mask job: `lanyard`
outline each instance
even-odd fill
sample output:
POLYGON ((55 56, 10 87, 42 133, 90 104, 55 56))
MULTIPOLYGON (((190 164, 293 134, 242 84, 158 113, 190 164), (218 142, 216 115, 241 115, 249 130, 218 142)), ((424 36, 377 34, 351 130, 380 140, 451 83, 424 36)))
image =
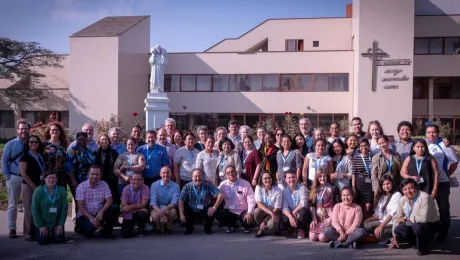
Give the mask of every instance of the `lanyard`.
POLYGON ((159 193, 160 197, 160 199, 164 199, 167 203, 168 197, 168 195, 169 185, 165 185, 164 182, 162 187, 161 185, 159 191, 160 195, 159 193), (161 192, 163 186, 163 188, 164 192, 162 196, 161 192))
POLYGON ((191 161, 193 162, 193 149, 191 153, 188 148, 185 148, 188 154, 191 161))
POLYGON ((133 196, 133 192, 134 192, 131 184, 130 186, 130 196, 133 204, 136 204, 136 201, 141 192, 141 186, 135 196, 133 196))
POLYGON ((338 162, 336 168, 336 170, 338 173, 342 173, 341 166, 342 166, 344 162, 344 157, 346 156, 342 156, 341 160, 339 161, 338 162))
POLYGON ((385 162, 387 165, 389 171, 391 171, 392 163, 392 156, 390 153, 390 160, 388 161, 385 156, 384 158, 385 162))
POLYGON ((366 164, 363 154, 362 156, 361 154, 361 156, 363 163, 364 166, 366 171, 370 178, 371 163, 372 163, 370 155, 369 157, 369 161, 371 162, 368 168, 367 162, 366 164))
POLYGON ((225 155, 223 153, 219 164, 220 169, 222 170, 224 165, 224 159, 225 155))
POLYGON ((293 150, 290 150, 287 156, 285 157, 283 152, 282 154, 282 159, 284 163, 286 163, 288 158, 289 158, 293 150))
POLYGON ((322 192, 320 196, 317 195, 317 201, 320 205, 322 202, 322 201, 324 194, 326 190, 329 186, 329 184, 326 184, 325 187, 324 187, 322 192))
POLYGON ((234 199, 237 192, 239 186, 238 182, 238 178, 237 181, 236 181, 233 189, 230 187, 229 186, 230 190, 230 198, 231 196, 230 200, 233 201, 233 199, 234 199))
POLYGON ((38 153, 38 157, 36 157, 30 150, 28 151, 31 156, 36 160, 41 170, 41 174, 45 173, 44 172, 44 161, 41 155, 41 154, 38 153))
POLYGON ((149 149, 148 147, 147 152, 147 157, 148 161, 149 161, 152 155, 156 148, 156 143, 152 149, 149 149))
POLYGON ((249 155, 253 150, 249 151, 250 152, 246 154, 246 152, 244 149, 242 157, 242 162, 243 166, 245 165, 245 161, 246 161, 249 155))
POLYGON ((263 190, 263 203, 266 204, 264 205, 268 207, 270 203, 270 199, 266 192, 265 187, 263 190))
POLYGON ((204 184, 202 182, 201 187, 201 191, 199 195, 194 185, 192 185, 193 190, 196 196, 198 201, 201 202, 204 197, 205 192, 204 188, 204 184))
POLYGON ((322 162, 325 157, 324 155, 320 158, 317 157, 317 153, 316 156, 315 167, 315 171, 319 170, 318 169, 318 160, 319 162, 319 166, 321 166, 322 162))
POLYGON ((408 207, 406 217, 410 217, 414 206, 419 194, 418 191, 412 202, 412 204, 408 203, 409 204, 408 207))
POLYGON ((294 207, 298 206, 297 205, 298 197, 299 195, 297 191, 298 191, 298 187, 297 186, 293 194, 291 194, 291 198, 294 204, 294 207))
POLYGON ((49 193, 47 192, 46 185, 44 185, 43 188, 44 192, 47 194, 49 201, 50 199, 51 205, 52 207, 56 199, 57 195, 58 185, 55 186, 54 190, 53 194, 54 192, 54 196, 52 199, 49 193))
POLYGON ((423 156, 420 161, 417 158, 415 154, 414 157, 416 161, 416 167, 418 175, 419 176, 420 176, 422 165, 423 162, 425 158, 423 156))

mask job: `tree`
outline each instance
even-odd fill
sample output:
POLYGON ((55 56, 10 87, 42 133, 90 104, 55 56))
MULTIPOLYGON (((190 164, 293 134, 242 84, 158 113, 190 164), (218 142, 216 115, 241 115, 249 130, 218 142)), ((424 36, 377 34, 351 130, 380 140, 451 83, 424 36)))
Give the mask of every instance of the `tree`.
POLYGON ((41 47, 39 43, 35 42, 29 42, 17 41, 0 37, 0 79, 6 79, 16 83, 4 90, 4 96, 11 104, 19 104, 22 102, 34 102, 42 100, 46 98, 43 90, 45 86, 40 83, 40 78, 47 77, 35 69, 40 68, 49 67, 62 68, 61 62, 64 56, 58 55, 48 49, 41 47))

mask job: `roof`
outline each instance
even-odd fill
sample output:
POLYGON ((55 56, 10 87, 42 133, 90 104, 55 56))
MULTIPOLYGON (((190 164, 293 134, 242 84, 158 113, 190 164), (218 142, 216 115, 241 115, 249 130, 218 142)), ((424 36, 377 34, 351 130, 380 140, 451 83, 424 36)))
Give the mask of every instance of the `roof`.
POLYGON ((116 37, 124 33, 137 24, 151 16, 109 16, 111 17, 106 17, 71 35, 71 37, 116 37))

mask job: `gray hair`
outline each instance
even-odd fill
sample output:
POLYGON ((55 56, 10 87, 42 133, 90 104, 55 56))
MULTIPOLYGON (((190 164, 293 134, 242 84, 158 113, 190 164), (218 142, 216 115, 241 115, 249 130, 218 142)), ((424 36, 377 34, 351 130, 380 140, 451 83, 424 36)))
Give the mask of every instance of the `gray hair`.
POLYGON ((95 127, 94 126, 92 123, 86 122, 88 123, 84 123, 82 127, 82 132, 83 130, 84 132, 83 128, 85 128, 85 126, 89 126, 90 127, 94 130, 95 127))
POLYGON ((309 119, 304 117, 299 120, 299 124, 303 121, 304 121, 309 125, 311 125, 311 123, 309 119))
POLYGON ((209 131, 207 127, 208 126, 202 125, 198 126, 197 125, 196 132, 199 133, 199 131, 203 130, 208 132, 209 131))
MULTIPOLYGON (((220 130, 224 130, 225 134, 224 133, 225 137, 228 133, 227 129, 225 127, 221 126, 219 127, 217 127, 215 131, 215 135, 217 135, 217 134, 220 130)), ((216 136, 215 137, 217 140, 216 136)))
POLYGON ((318 128, 314 128, 314 132, 319 131, 323 132, 324 134, 325 130, 321 127, 316 127, 318 128))
POLYGON ((176 122, 173 118, 169 118, 165 120, 165 125, 166 123, 166 122, 170 122, 171 123, 175 126, 176 126, 176 122))
POLYGON ((244 128, 245 129, 247 130, 248 134, 248 136, 252 136, 253 133, 251 132, 253 132, 251 128, 247 125, 244 125, 240 127, 239 132, 241 136, 241 133, 244 128))
POLYGON ((200 168, 194 168, 191 172, 192 174, 192 176, 195 171, 199 171, 204 178, 205 175, 202 169, 200 168))
POLYGON ((112 127, 111 129, 110 127, 109 133, 116 132, 121 133, 121 128, 119 127, 112 127))

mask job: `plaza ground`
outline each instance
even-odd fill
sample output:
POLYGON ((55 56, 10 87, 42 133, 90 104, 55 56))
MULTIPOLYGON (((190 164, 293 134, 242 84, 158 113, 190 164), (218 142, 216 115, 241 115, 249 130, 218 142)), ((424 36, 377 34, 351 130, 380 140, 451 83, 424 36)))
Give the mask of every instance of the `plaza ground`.
MULTIPOLYGON (((8 233, 6 211, 0 211, 0 259, 94 259, 145 259, 149 258, 176 259, 300 259, 305 257, 319 259, 438 259, 446 260, 451 259, 460 259, 460 205, 457 201, 460 197, 460 187, 452 187, 450 196, 452 221, 448 242, 442 244, 431 242, 432 254, 424 257, 418 257, 415 250, 410 248, 402 250, 389 250, 381 245, 361 245, 357 250, 345 249, 330 249, 328 244, 314 243, 306 239, 302 240, 291 238, 269 236, 259 239, 254 238, 255 228, 250 235, 245 235, 240 232, 232 234, 226 234, 223 229, 213 228, 214 235, 205 235, 201 226, 197 226, 194 234, 187 236, 183 236, 183 228, 175 226, 173 235, 169 236, 150 235, 143 238, 139 237, 128 239, 122 239, 119 235, 119 227, 114 232, 119 237, 115 240, 106 240, 97 238, 90 240, 86 240, 74 234, 70 219, 66 222, 67 237, 68 243, 60 245, 41 246, 34 242, 25 241, 22 236, 22 228, 23 214, 18 212, 18 239, 8 239, 8 233)), ((460 173, 458 169, 453 178, 460 179, 460 173)))

